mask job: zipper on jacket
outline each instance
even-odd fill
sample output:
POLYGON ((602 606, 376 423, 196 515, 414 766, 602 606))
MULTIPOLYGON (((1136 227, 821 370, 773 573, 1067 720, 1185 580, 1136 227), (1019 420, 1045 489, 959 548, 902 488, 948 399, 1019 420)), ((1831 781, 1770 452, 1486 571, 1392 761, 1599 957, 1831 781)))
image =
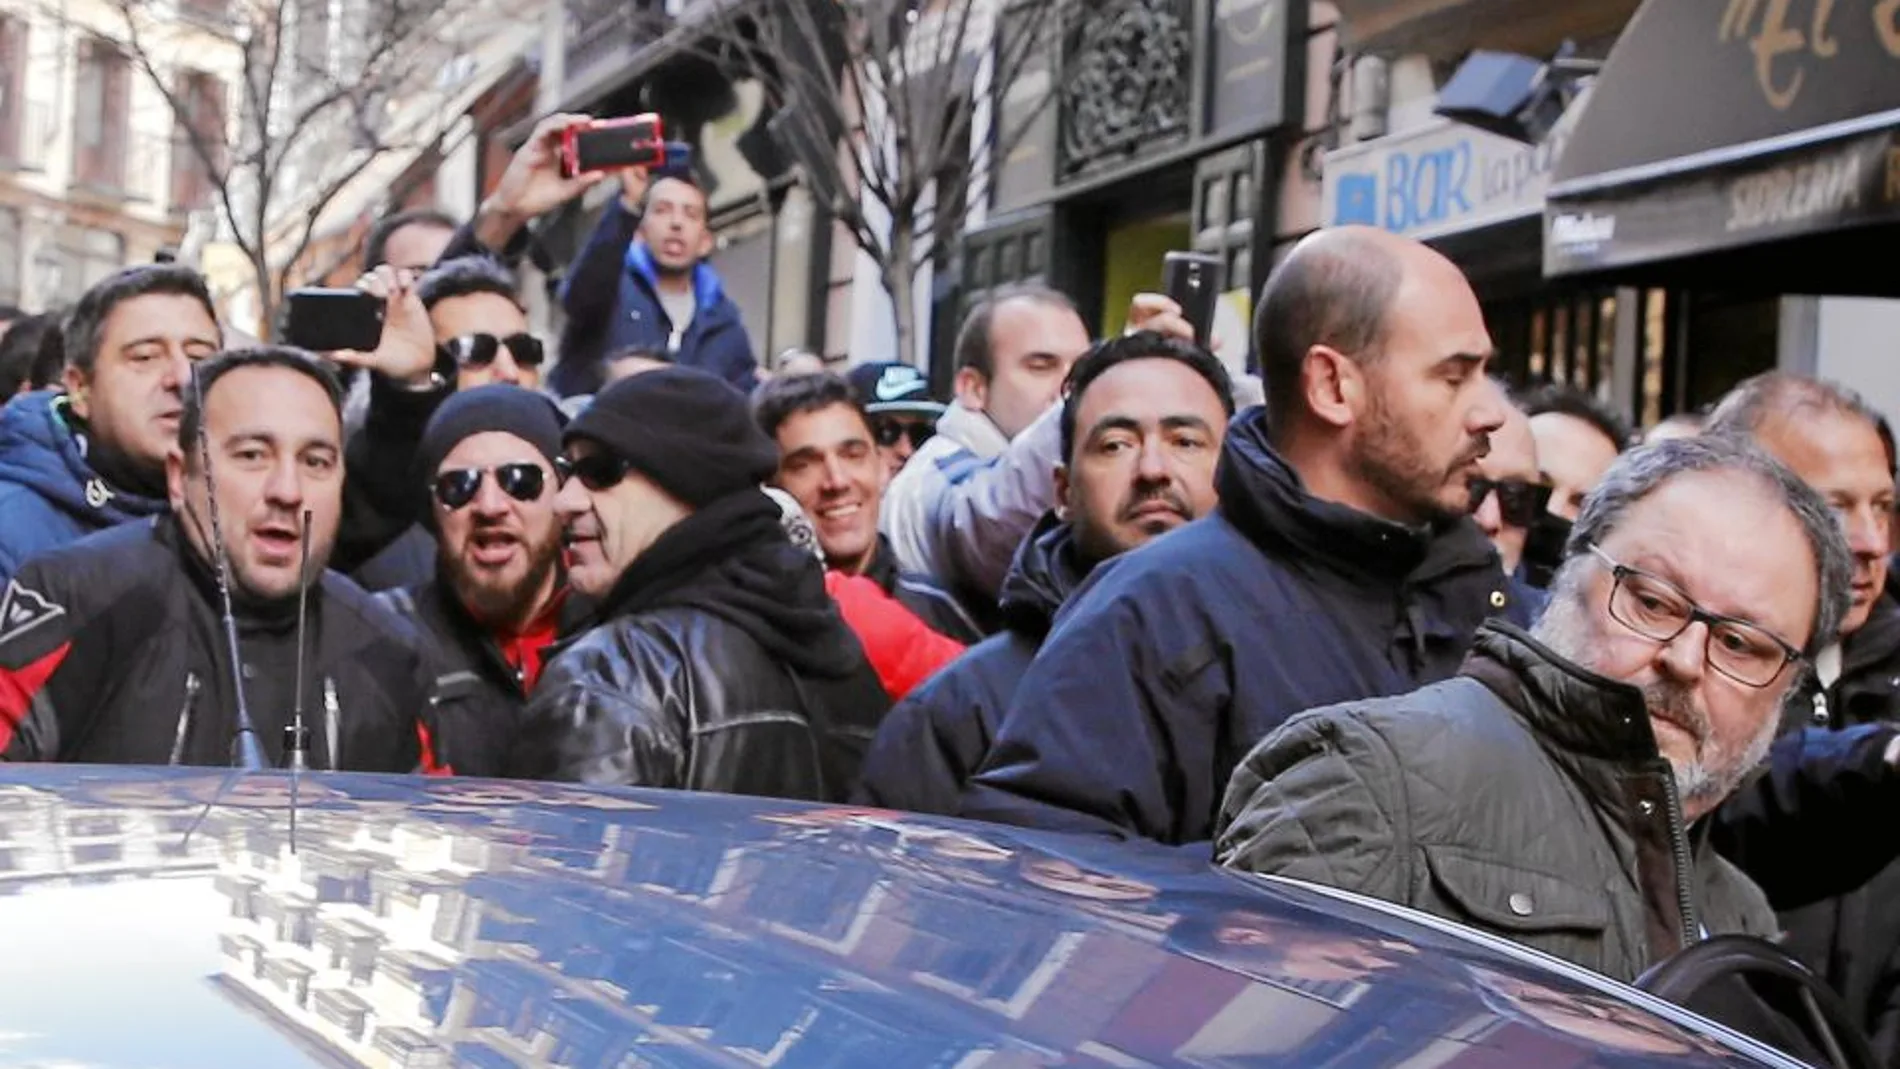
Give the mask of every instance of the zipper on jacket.
POLYGON ((188 672, 185 679, 185 695, 176 724, 174 744, 170 754, 169 764, 175 766, 182 764, 185 749, 193 717, 195 702, 201 688, 200 680, 194 672, 188 672))
POLYGON ((324 680, 324 688, 323 699, 326 741, 330 770, 335 771, 339 769, 340 725, 340 705, 334 678, 326 676, 324 680))
POLYGON ((1682 931, 1682 947, 1686 949, 1700 941, 1700 926, 1696 916, 1691 880, 1691 864, 1678 787, 1672 769, 1668 778, 1669 789, 1666 798, 1671 846, 1674 862, 1682 931))

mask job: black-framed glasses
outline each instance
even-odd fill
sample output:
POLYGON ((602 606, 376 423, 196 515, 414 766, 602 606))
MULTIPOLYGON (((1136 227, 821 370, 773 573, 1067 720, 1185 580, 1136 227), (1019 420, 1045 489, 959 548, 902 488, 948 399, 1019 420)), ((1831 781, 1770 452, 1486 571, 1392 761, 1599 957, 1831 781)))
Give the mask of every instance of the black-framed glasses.
POLYGON ((1644 637, 1659 642, 1671 642, 1698 621, 1707 626, 1705 659, 1711 668, 1734 681, 1753 688, 1769 687, 1789 663, 1806 660, 1799 649, 1755 623, 1706 611, 1677 586, 1664 578, 1618 563, 1594 543, 1587 548, 1610 568, 1614 580, 1609 602, 1610 615, 1623 626, 1644 637))
POLYGON ((546 488, 546 470, 539 465, 531 463, 509 463, 490 468, 471 468, 443 471, 432 482, 432 492, 437 502, 450 511, 461 509, 474 499, 488 473, 492 471, 499 487, 509 496, 524 503, 538 500, 546 488))
POLYGON ((481 368, 491 365, 503 347, 507 348, 516 364, 524 368, 537 368, 544 362, 545 352, 542 342, 531 334, 521 333, 501 337, 486 333, 476 333, 449 339, 438 346, 439 354, 452 361, 459 367, 481 368))
POLYGON ((936 434, 936 429, 933 423, 926 421, 885 418, 875 421, 873 425, 874 438, 880 447, 891 448, 901 440, 908 439, 913 450, 919 449, 936 434))
POLYGON ((1468 511, 1475 513, 1493 491, 1498 495, 1500 518, 1504 524, 1517 528, 1528 529, 1546 510, 1554 489, 1552 485, 1524 480, 1493 480, 1480 477, 1467 479, 1468 497, 1468 511))
POLYGON ((578 457, 558 457, 555 462, 556 471, 563 482, 576 477, 586 489, 596 492, 605 491, 619 484, 631 469, 631 463, 624 459, 607 453, 597 452, 578 457))

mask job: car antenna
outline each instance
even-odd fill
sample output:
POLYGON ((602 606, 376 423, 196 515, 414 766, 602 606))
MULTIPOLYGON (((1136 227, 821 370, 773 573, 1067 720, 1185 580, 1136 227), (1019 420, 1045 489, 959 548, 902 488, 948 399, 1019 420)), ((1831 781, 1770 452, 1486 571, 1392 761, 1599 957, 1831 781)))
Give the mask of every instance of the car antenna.
POLYGON ((269 767, 245 698, 241 655, 230 587, 230 560, 223 540, 213 473, 201 369, 194 364, 191 374, 198 416, 197 441, 206 487, 206 495, 211 527, 211 540, 222 613, 222 623, 230 660, 235 699, 236 730, 232 742, 232 766, 248 771, 258 771, 269 767))
POLYGON ((302 514, 300 548, 298 612, 296 644, 295 696, 291 723, 285 729, 285 747, 290 775, 289 843, 292 855, 297 851, 297 822, 299 806, 298 790, 301 774, 306 771, 310 733, 304 718, 304 701, 306 677, 306 655, 310 541, 313 513, 306 508, 302 514))

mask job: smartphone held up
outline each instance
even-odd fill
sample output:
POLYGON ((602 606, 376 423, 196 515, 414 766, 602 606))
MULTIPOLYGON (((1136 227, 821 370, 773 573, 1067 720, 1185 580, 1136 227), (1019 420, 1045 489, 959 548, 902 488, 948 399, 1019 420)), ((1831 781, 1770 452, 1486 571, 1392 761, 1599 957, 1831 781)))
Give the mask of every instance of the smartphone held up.
POLYGON ((288 293, 284 335, 285 343, 313 352, 322 353, 346 350, 373 352, 380 347, 384 322, 385 300, 361 289, 306 287, 288 293))
POLYGON ((686 146, 665 142, 662 118, 654 112, 629 117, 599 120, 568 127, 562 134, 560 157, 563 176, 569 178, 593 172, 638 166, 654 169, 681 165, 686 146))
POLYGON ((1196 252, 1172 251, 1164 255, 1162 291, 1181 308, 1183 317, 1193 329, 1195 341, 1202 346, 1210 346, 1214 317, 1221 293, 1225 288, 1225 265, 1219 257, 1196 252))

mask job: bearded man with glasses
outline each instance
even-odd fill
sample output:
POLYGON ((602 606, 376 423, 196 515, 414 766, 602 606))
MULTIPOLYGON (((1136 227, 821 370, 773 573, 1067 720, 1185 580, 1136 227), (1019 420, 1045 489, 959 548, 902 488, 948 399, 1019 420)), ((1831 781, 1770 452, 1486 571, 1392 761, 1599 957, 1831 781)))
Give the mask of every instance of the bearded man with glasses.
POLYGON ((1762 762, 1776 731, 1781 704, 1836 633, 1847 605, 1853 559, 1824 499, 1766 454, 1734 439, 1700 438, 1662 442, 1620 457, 1584 504, 1543 615, 1532 633, 1495 621, 1484 626, 1460 675, 1406 695, 1310 711, 1289 721, 1247 757, 1228 788, 1219 820, 1216 858, 1234 867, 1307 879, 1409 905, 1506 937, 1625 981, 1703 937, 1734 932, 1770 937, 1779 929, 1762 891, 1712 849, 1705 818, 1762 762))
POLYGON ((460 391, 442 404, 425 428, 418 454, 417 491, 428 498, 423 520, 437 546, 434 576, 429 581, 380 594, 385 603, 414 621, 430 640, 435 685, 429 698, 453 745, 439 750, 437 758, 456 774, 494 776, 503 771, 526 704, 556 636, 585 616, 583 601, 569 595, 562 566, 561 522, 556 508, 559 486, 556 468, 565 421, 552 398, 513 385, 493 384, 460 391))

